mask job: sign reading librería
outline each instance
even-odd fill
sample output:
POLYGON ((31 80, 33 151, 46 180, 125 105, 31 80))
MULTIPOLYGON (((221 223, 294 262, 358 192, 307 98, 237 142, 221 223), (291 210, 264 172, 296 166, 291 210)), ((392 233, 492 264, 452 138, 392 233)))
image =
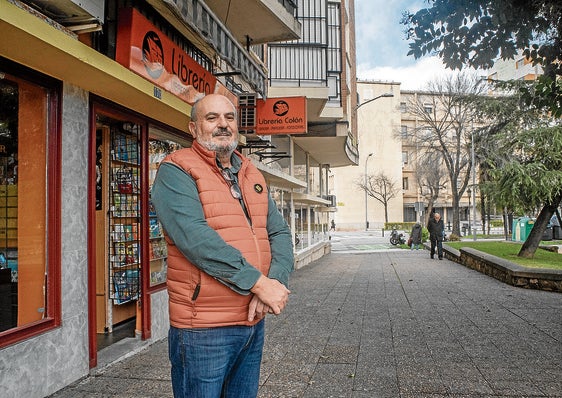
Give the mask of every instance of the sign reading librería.
POLYGON ((218 82, 211 72, 207 71, 135 9, 130 8, 120 13, 116 52, 116 61, 159 86, 191 104, 202 94, 214 93, 218 82))

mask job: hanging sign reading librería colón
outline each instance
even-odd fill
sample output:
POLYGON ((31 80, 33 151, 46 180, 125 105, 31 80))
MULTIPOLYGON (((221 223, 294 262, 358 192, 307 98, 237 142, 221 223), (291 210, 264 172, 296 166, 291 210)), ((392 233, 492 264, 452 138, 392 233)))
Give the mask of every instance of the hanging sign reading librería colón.
POLYGON ((257 116, 256 133, 259 135, 285 134, 305 134, 307 130, 306 97, 302 96, 298 97, 269 98, 266 100, 259 100, 257 104, 257 116))

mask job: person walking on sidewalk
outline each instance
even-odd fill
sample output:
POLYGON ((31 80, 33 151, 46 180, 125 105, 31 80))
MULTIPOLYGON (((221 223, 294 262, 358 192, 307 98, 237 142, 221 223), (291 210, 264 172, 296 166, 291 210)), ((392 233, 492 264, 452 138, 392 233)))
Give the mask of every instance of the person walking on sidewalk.
POLYGON ((175 398, 257 397, 264 338, 264 319, 267 314, 280 314, 286 306, 289 294, 288 279, 294 267, 292 239, 290 230, 270 195, 263 176, 247 157, 236 151, 238 136, 236 108, 227 97, 211 93, 193 104, 189 129, 195 140, 191 148, 178 150, 164 159, 157 173, 151 196, 157 215, 165 231, 168 250, 168 287, 170 327, 168 338, 173 393, 175 398))
POLYGON ((433 259, 437 248, 437 252, 439 260, 443 260, 443 248, 442 246, 444 238, 444 223, 441 217, 440 213, 435 212, 433 218, 430 219, 428 223, 428 230, 430 234, 430 241, 431 245, 430 250, 430 255, 431 259, 433 259))
POLYGON ((422 228, 420 224, 416 223, 412 228, 410 235, 411 243, 410 247, 412 251, 414 249, 419 250, 421 244, 422 238, 422 228))

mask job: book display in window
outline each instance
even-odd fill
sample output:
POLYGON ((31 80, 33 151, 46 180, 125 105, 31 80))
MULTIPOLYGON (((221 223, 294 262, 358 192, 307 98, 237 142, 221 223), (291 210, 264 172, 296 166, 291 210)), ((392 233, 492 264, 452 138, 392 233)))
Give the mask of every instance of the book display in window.
POLYGON ((140 171, 139 140, 140 128, 134 125, 124 124, 118 128, 112 128, 111 135, 111 151, 109 173, 110 188, 109 227, 109 240, 110 294, 115 304, 123 304, 139 298, 140 290, 141 244, 140 227, 141 223, 140 194, 140 171))
MULTIPOLYGON (((149 209, 148 213, 149 217, 149 250, 150 272, 150 285, 154 286, 165 282, 167 277, 167 248, 163 230, 151 202, 149 201, 149 209)), ((171 141, 158 139, 151 137, 149 140, 149 146, 148 150, 149 158, 149 187, 151 188, 153 183, 159 166, 163 159, 169 154, 183 146, 171 141)))

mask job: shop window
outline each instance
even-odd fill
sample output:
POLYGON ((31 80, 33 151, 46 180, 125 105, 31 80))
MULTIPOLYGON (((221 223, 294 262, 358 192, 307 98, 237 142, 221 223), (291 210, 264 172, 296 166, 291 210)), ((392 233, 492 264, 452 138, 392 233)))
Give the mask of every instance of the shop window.
POLYGON ((60 152, 58 132, 59 96, 60 85, 55 81, 39 76, 22 67, 0 59, 0 347, 28 338, 60 324, 60 240, 58 222, 60 218, 60 180, 58 168, 60 152))
MULTIPOLYGON (((166 282, 167 274, 167 248, 162 226, 157 217, 149 196, 149 252, 150 274, 150 287, 155 286, 166 282)), ((164 158, 169 154, 190 144, 182 139, 180 144, 177 138, 172 137, 168 138, 166 133, 162 132, 151 126, 148 146, 149 172, 149 192, 155 179, 158 167, 164 158)))

